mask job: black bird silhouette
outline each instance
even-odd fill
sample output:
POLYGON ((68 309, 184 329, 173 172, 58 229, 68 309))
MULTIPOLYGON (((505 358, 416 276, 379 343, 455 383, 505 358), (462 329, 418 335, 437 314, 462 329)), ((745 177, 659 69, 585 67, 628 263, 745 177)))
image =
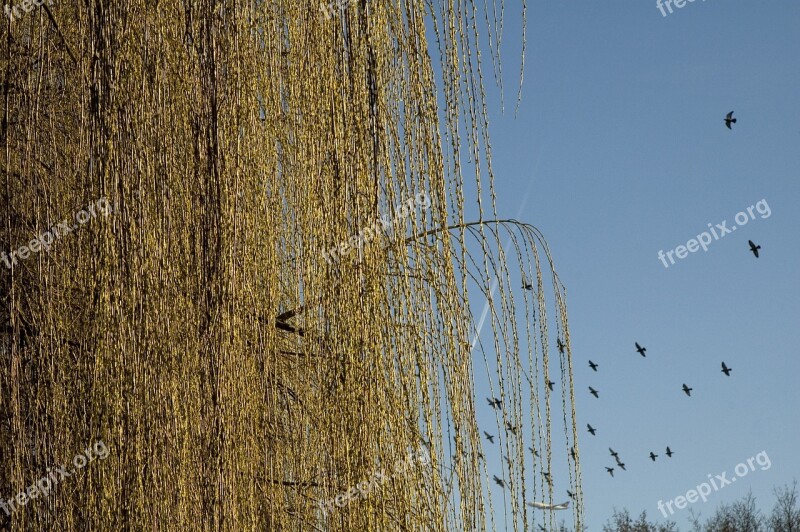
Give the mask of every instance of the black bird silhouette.
POLYGON ((506 429, 516 436, 517 433, 517 427, 512 426, 509 422, 506 422, 505 427, 506 425, 506 429))
POLYGON ((735 117, 734 119, 732 115, 733 115, 734 111, 732 111, 727 114, 725 119, 724 119, 726 127, 729 129, 732 129, 731 126, 732 123, 736 123, 737 121, 735 117))
POLYGON ((498 478, 496 475, 493 475, 493 479, 496 484, 503 488, 505 487, 505 484, 503 480, 498 478))
POLYGON ((669 445, 666 449, 666 455, 670 458, 675 453, 671 451, 669 445))
POLYGON ((610 454, 618 460, 619 458, 619 457, 618 453, 613 450, 613 449, 609 447, 610 454))
POLYGON ((689 388, 684 382, 683 387, 684 394, 685 392, 687 396, 691 396, 691 392, 693 389, 694 388, 689 388))
POLYGON ((554 381, 552 381, 548 380, 547 385, 550 391, 553 391, 553 385, 555 384, 554 381))
POLYGON ((533 285, 523 281, 523 283, 522 288, 525 290, 531 290, 533 289, 533 285))
POLYGON ((494 442, 494 436, 485 431, 484 432, 485 437, 489 440, 489 442, 493 444, 494 442))
POLYGON ((558 349, 561 354, 565 353, 564 352, 564 350, 565 346, 561 340, 560 338, 557 339, 558 349))
POLYGON ((538 524, 539 529, 543 532, 547 532, 547 530, 540 524, 538 524))
POLYGON ((732 371, 732 368, 727 367, 723 360, 721 367, 722 365, 722 370, 721 370, 726 376, 730 376, 730 372, 732 371))
POLYGON ((599 398, 598 391, 593 388, 594 387, 589 386, 590 393, 596 397, 597 398, 599 398))
POLYGON ((594 363, 590 360, 589 361, 589 365, 596 373, 598 365, 594 363))
POLYGON ((617 460, 617 466, 618 466, 624 471, 626 471, 625 464, 617 460))
POLYGON ((503 455, 503 457, 506 461, 508 465, 509 469, 513 468, 512 467, 512 463, 509 457, 505 455, 503 455))
POLYGON ((643 347, 638 344, 638 342, 635 342, 636 347, 636 351, 643 357, 646 357, 645 352, 646 352, 646 348, 643 347))
POLYGON ((589 424, 587 424, 588 431, 594 436, 596 432, 596 429, 594 428, 589 424))
POLYGON ((552 484, 552 481, 550 477, 550 472, 543 472, 543 476, 547 479, 548 483, 548 484, 552 484))
POLYGON ((539 455, 539 454, 534 448, 529 446, 528 448, 532 453, 534 456, 538 457, 539 455))
POLYGON ((758 250, 761 249, 761 245, 756 245, 752 240, 748 240, 749 245, 751 250, 757 259, 759 256, 759 254, 758 250))
POLYGON ((497 408, 501 407, 501 403, 499 399, 495 398, 487 398, 487 401, 492 408, 497 408))
POLYGON ((609 474, 613 477, 614 475, 613 470, 614 472, 614 468, 606 467, 605 468, 609 474))
POLYGON ((571 456, 573 459, 574 461, 576 458, 576 456, 574 447, 575 446, 571 447, 570 452, 571 456))
POLYGON ((658 455, 655 454, 651 451, 649 456, 652 461, 655 461, 658 455))

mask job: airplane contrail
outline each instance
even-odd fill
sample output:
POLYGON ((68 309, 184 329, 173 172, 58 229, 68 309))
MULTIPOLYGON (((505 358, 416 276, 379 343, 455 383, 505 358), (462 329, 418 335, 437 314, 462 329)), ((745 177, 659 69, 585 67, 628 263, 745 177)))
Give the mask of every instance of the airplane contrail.
MULTIPOLYGON (((474 335, 472 340, 470 343, 470 353, 471 353, 478 339, 489 310, 489 302, 497 287, 497 278, 495 278, 492 283, 489 297, 487 299, 474 335)), ((531 177, 527 188, 523 197, 521 205, 515 218, 516 220, 520 217, 525 206, 533 183, 533 177, 531 177)), ((533 170, 533 175, 535 176, 541 160, 542 150, 541 147, 537 156, 537 160, 533 170)), ((512 240, 511 236, 502 248, 505 253, 512 240)))

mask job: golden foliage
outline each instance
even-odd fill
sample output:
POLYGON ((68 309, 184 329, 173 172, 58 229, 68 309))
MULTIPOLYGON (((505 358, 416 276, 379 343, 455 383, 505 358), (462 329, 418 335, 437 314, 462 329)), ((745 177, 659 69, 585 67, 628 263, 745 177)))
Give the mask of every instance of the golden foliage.
POLYGON ((97 440, 105 441, 111 452, 16 511, 10 519, 14 530, 452 530, 493 528, 497 525, 476 417, 471 289, 489 297, 498 393, 505 403, 497 423, 523 427, 519 437, 505 439, 507 453, 518 458, 508 475, 510 500, 500 511, 515 531, 533 524, 526 481, 538 500, 554 498, 542 475, 559 459, 577 496, 572 522, 579 529, 582 522, 579 467, 567 450, 577 443, 569 350, 552 366, 546 312, 547 285, 555 301, 557 334, 569 344, 563 294, 542 236, 533 227, 512 221, 485 222, 481 197, 487 182, 496 216, 474 4, 352 1, 330 20, 308 2, 55 2, 3 24, 1 250, 12 250, 100 198, 108 198, 114 210, 58 238, 52 248, 0 269, 3 350, 0 381, 0 498, 8 499, 97 440), (432 463, 409 467, 369 493, 327 513, 319 507, 427 442, 432 463), (387 216, 399 224, 358 251, 328 262, 322 254, 387 216), (561 377, 564 444, 552 445, 551 394, 540 386, 554 373, 561 377), (475 162, 476 203, 467 199, 461 163, 462 142, 475 162), (520 304, 512 297, 511 263, 537 286, 520 304), (444 108, 438 106, 430 35, 437 37, 444 108), (544 451, 533 472, 524 472, 526 444, 544 451), (423 192, 431 203, 397 215, 397 206, 423 192), (478 206, 481 223, 467 224, 464 203, 478 206), (538 261, 544 249, 552 283, 548 284, 538 261), (517 330, 517 309, 525 307, 525 332, 517 330), (512 240, 514 256, 505 256, 504 233, 512 240))

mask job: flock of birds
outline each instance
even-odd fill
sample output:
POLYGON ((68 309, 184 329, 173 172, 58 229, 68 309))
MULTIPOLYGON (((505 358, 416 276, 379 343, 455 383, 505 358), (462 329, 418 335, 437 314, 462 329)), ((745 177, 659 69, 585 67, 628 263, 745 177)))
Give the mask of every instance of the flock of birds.
MULTIPOLYGON (((610 455, 615 459, 617 468, 626 471, 625 465, 621 460, 618 453, 609 447, 610 455)), ((726 116, 724 120, 725 124, 728 129, 732 129, 731 124, 735 124, 738 121, 733 116, 734 111, 730 111, 726 116)), ((752 240, 747 240, 751 251, 757 259, 759 254, 760 245, 756 245, 752 240)), ((728 367, 724 361, 721 362, 721 372, 730 377, 732 368, 728 367)), ((646 358, 646 348, 635 342, 636 351, 642 356, 646 358)), ((686 383, 682 383, 682 390, 689 398, 694 388, 690 388, 686 383)), ((596 435, 597 429, 587 423, 587 427, 588 431, 592 436, 596 435)), ((589 391, 595 398, 599 398, 599 392, 591 386, 589 386, 589 391)), ((649 455, 650 460, 655 462, 659 455, 650 450, 649 455)), ((589 360, 589 366, 596 373, 599 366, 591 360, 589 360)), ((606 466, 606 471, 614 478, 615 468, 606 466)), ((668 445, 665 453, 668 458, 672 457, 674 453, 668 445)), ((561 342, 559 338, 559 346, 561 346, 561 342)))
MULTIPOLYGON (((618 453, 609 447, 610 455, 615 459, 617 468, 626 471, 625 463, 621 461, 618 453)), ((733 368, 728 367, 723 360, 721 363, 721 372, 729 377, 733 368)), ((646 358, 646 348, 635 342, 636 352, 640 354, 642 357, 646 358)), ((682 383, 682 390, 687 396, 691 397, 692 388, 685 383, 682 383)), ((586 423, 588 431, 592 436, 596 435, 597 429, 590 424, 586 423)), ((596 372, 599 365, 589 359, 589 365, 592 370, 596 372)), ((589 391, 594 397, 599 398, 598 391, 589 385, 589 391)), ((650 450, 649 457, 654 463, 659 455, 650 450)), ((670 458, 675 454, 668 445, 665 454, 670 458)), ((606 466, 605 469, 614 478, 615 468, 606 466)))
MULTIPOLYGON (((614 478, 614 471, 618 468, 623 471, 627 471, 625 463, 621 461, 620 455, 613 448, 609 447, 610 456, 614 457, 616 468, 605 466, 607 472, 614 478)), ((563 510, 568 508, 569 501, 558 504, 552 504, 537 502, 529 502, 528 505, 541 509, 552 509, 563 510)), ((726 115, 724 121, 727 128, 732 130, 731 125, 736 123, 737 119, 733 117, 733 110, 726 115)), ((495 397, 485 399, 493 409, 502 408, 502 402, 495 397)), ((751 251, 757 259, 761 245, 757 245, 751 240, 747 240, 751 251)), ((721 371, 729 378, 732 370, 723 360, 721 364, 721 371)), ((646 359, 646 348, 635 342, 636 351, 646 359)), ((505 488, 505 481, 494 474, 493 481, 501 488, 505 488)), ((506 422, 506 432, 517 435, 517 428, 506 422)), ((683 382, 682 390, 687 396, 691 397, 692 388, 683 382)), ((483 430, 485 437, 489 443, 494 444, 495 436, 483 430)), ((559 337, 557 343, 560 354, 564 354, 565 345, 559 337)), ((596 435, 597 429, 587 422, 587 428, 592 437, 596 435)), ((599 365, 591 360, 588 360, 589 366, 594 372, 598 371, 599 365)), ((589 391, 595 398, 599 398, 599 391, 591 386, 588 386, 589 391)), ((670 447, 666 445, 665 454, 669 459, 675 454, 670 447)), ((533 290, 533 285, 524 281, 521 287, 525 290, 533 290)), ((650 450, 649 457, 654 463, 659 456, 650 450)), ((553 484, 549 472, 542 472, 549 484, 553 484)), ((547 388, 553 392, 554 381, 547 380, 547 388)), ((537 458, 540 454, 532 447, 528 448, 537 458)), ((567 489, 567 495, 572 499, 576 498, 574 493, 567 489)), ((509 457, 502 455, 511 467, 511 461, 509 457)), ((570 451, 572 456, 575 460, 575 452, 574 447, 570 451)), ((545 530, 540 524, 540 530, 545 530)))

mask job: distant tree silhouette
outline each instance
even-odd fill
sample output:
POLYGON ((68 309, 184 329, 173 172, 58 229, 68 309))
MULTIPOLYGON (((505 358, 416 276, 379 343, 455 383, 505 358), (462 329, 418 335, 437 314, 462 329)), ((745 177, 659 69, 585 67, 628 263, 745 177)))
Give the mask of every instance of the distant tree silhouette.
MULTIPOLYGON (((757 508, 755 497, 750 493, 734 503, 718 505, 713 516, 703 523, 700 513, 690 509, 688 515, 691 532, 800 532, 800 509, 798 502, 797 480, 793 484, 774 489, 776 501, 768 517, 764 516, 757 508)), ((659 524, 648 522, 644 511, 635 522, 626 508, 621 511, 614 509, 613 515, 603 527, 603 532, 674 532, 678 530, 676 523, 669 521, 664 524, 659 524)))
POLYGON ((774 492, 777 499, 770 516, 768 520, 768 529, 772 532, 800 532, 800 509, 797 504, 797 481, 795 480, 790 488, 788 485, 781 488, 776 488, 774 492))
POLYGON ((717 509, 715 513, 705 525, 704 532, 762 532, 766 530, 766 525, 764 517, 756 507, 755 500, 751 492, 740 500, 730 504, 721 504, 717 509))
POLYGON ((603 532, 677 532, 677 526, 675 522, 670 521, 665 524, 652 523, 647 521, 646 512, 642 512, 638 520, 634 521, 626 508, 621 511, 615 509, 613 515, 603 528, 603 532))

